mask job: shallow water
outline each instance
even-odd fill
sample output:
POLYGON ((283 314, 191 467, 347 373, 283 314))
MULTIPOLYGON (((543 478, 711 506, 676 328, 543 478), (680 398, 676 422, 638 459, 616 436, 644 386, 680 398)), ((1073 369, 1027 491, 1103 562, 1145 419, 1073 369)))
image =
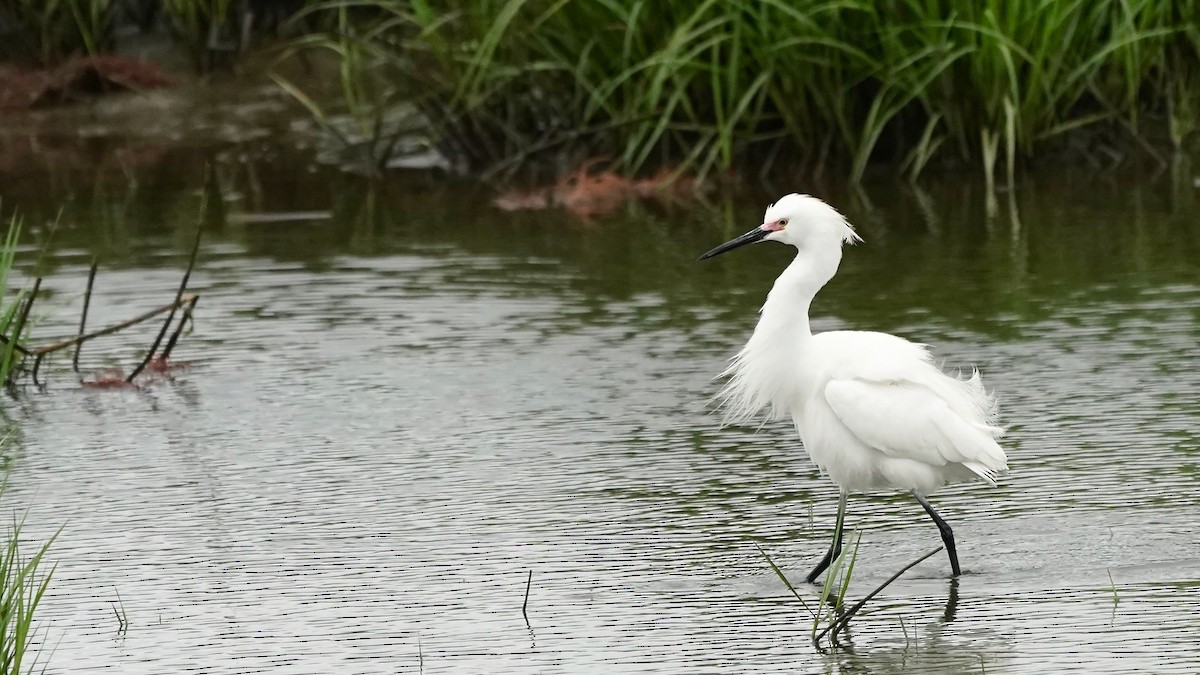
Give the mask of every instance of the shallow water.
MULTIPOLYGON (((874 187, 859 195, 819 190, 845 210, 865 238, 814 305, 814 328, 872 327, 930 343, 949 369, 978 365, 1001 399, 1012 471, 997 488, 958 485, 933 499, 955 530, 966 575, 953 583, 940 553, 893 584, 854 621, 844 649, 821 654, 808 642, 812 621, 761 559, 756 543, 797 580, 827 546, 836 490, 810 466, 788 424, 722 430, 705 406, 724 361, 747 338, 763 295, 788 258, 782 247, 754 247, 699 265, 695 255, 756 223, 764 200, 754 195, 712 206, 642 207, 586 222, 561 213, 497 214, 481 191, 435 179, 394 179, 385 191, 283 160, 225 155, 219 181, 229 217, 206 234, 192 288, 202 294, 195 328, 176 352, 190 366, 138 391, 80 388, 65 357, 51 363, 47 388, 23 388, 2 408, 13 430, 6 506, 27 508, 31 541, 66 525, 51 554, 58 568, 40 611, 51 654, 48 672, 681 672, 1192 672, 1200 662, 1200 368, 1200 226, 1194 217, 1197 195, 1156 181, 1027 184, 1000 199, 994 217, 970 186, 874 187), (121 633, 113 610, 118 596, 130 625, 121 633), (529 571, 528 623, 521 611, 529 571)), ((175 175, 147 172, 96 180, 25 178, 4 197, 40 224, 67 205, 39 266, 51 291, 37 335, 71 334, 90 257, 101 261, 89 325, 122 319, 172 297, 186 254, 203 176, 194 159, 182 155, 175 175)), ((852 498, 849 521, 862 535, 850 597, 856 599, 940 541, 912 499, 887 495, 852 498)), ((134 364, 156 328, 150 325, 86 346, 84 371, 134 364)), ((32 261, 43 232, 27 234, 32 261)))

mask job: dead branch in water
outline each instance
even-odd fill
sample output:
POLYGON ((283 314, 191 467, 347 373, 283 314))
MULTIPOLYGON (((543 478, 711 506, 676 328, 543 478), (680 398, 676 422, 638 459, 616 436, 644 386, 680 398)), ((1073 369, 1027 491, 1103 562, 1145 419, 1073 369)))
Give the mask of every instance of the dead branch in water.
POLYGON ((43 278, 40 276, 35 279, 34 284, 29 296, 25 301, 22 307, 13 335, 13 340, 18 343, 23 332, 33 305, 37 297, 43 278))
MULTIPOLYGON (((85 330, 87 315, 89 310, 91 297, 94 285, 94 281, 98 266, 96 259, 94 257, 89 272, 89 273, 77 335, 82 336, 85 330)), ((76 348, 72 360, 72 368, 77 374, 79 370, 78 364, 82 346, 82 342, 76 344, 76 348)))
MULTIPOLYGON (((142 362, 127 377, 126 382, 131 383, 137 375, 141 373, 154 357, 166 333, 173 321, 176 310, 180 305, 196 261, 203 227, 198 226, 195 235, 187 269, 184 274, 167 318, 142 362)), ((205 211, 203 203, 201 208, 202 218, 205 211)), ((170 348, 174 347, 174 338, 171 343, 170 348)), ((164 360, 168 354, 164 353, 164 360)))
POLYGON ((199 296, 192 294, 190 302, 185 303, 182 314, 174 332, 173 332, 159 358, 165 361, 168 359, 184 329, 187 324, 194 322, 193 315, 194 308, 199 296))
POLYGON ((96 261, 91 264, 80 320, 78 333, 74 336, 38 346, 27 346, 20 344, 19 340, 25 328, 32 305, 37 297, 42 279, 37 279, 28 298, 21 307, 15 319, 14 331, 11 337, 0 332, 0 344, 12 344, 13 351, 26 359, 33 356, 34 362, 31 372, 33 384, 40 386, 39 374, 42 363, 46 356, 75 346, 71 369, 79 371, 78 361, 82 345, 90 340, 115 333, 144 322, 165 313, 167 318, 145 357, 134 371, 127 377, 120 375, 122 382, 129 385, 149 364, 154 363, 156 370, 165 370, 167 360, 177 343, 186 325, 194 321, 193 315, 199 294, 185 292, 198 255, 201 231, 198 227, 191 251, 188 265, 172 302, 144 312, 134 317, 87 332, 85 330, 97 269, 96 261), (175 313, 182 310, 182 314, 164 349, 159 354, 159 347, 174 321, 175 313))
MULTIPOLYGON (((19 344, 13 344, 13 351, 20 354, 24 357, 29 357, 32 353, 26 348, 19 344)), ((0 344, 8 345, 13 341, 6 335, 0 333, 0 344)))
POLYGON ((837 634, 846 627, 853 616, 869 601, 913 567, 944 549, 939 546, 905 566, 846 611, 816 636, 812 641, 816 646, 824 636, 832 631, 831 637, 835 639, 837 634))
POLYGON ((187 294, 177 301, 153 309, 127 320, 84 334, 28 350, 22 350, 25 354, 34 356, 52 353, 87 341, 96 338, 111 334, 145 321, 163 313, 171 311, 183 304, 193 303, 200 298, 198 294, 187 294))
POLYGON ((532 580, 532 569, 528 570, 527 582, 522 609, 522 613, 528 625, 527 609, 532 580))

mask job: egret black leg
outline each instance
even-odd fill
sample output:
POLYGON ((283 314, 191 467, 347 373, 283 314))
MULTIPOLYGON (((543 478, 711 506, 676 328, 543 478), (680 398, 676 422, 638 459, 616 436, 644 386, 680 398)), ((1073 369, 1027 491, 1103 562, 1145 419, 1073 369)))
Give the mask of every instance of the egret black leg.
POLYGON ((824 556, 806 578, 807 582, 811 584, 815 583, 819 576, 828 568, 831 563, 841 552, 841 537, 836 534, 834 539, 824 556))
POLYGON ((834 535, 831 545, 824 556, 806 578, 807 582, 811 584, 816 583, 816 579, 820 576, 841 553, 845 514, 847 502, 847 493, 843 491, 840 496, 834 535))
POLYGON ((956 551, 954 537, 951 527, 938 514, 924 497, 913 490, 913 495, 935 523, 939 530, 951 563, 952 575, 957 578, 961 573, 956 551))

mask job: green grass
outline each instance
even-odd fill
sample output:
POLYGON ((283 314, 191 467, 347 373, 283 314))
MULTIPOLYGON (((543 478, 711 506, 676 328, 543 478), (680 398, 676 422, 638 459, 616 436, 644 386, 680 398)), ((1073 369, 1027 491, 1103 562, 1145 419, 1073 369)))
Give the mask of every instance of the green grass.
POLYGON ((21 219, 14 213, 9 219, 6 233, 0 244, 0 334, 4 339, 0 346, 0 384, 7 384, 11 382, 11 375, 14 367, 17 345, 23 345, 24 327, 18 317, 18 312, 26 293, 20 290, 10 293, 8 283, 15 257, 21 226, 21 219))
MULTIPOLYGON (((400 139, 416 129, 397 116, 388 114, 402 107, 405 95, 393 83, 401 77, 389 55, 380 52, 374 41, 378 32, 367 23, 353 20, 348 6, 335 7, 325 18, 331 21, 327 31, 314 33, 291 41, 281 53, 280 60, 286 60, 296 54, 319 52, 330 57, 336 66, 336 92, 331 101, 321 102, 322 95, 311 95, 299 85, 277 73, 271 73, 275 82, 305 107, 317 123, 339 143, 345 156, 344 165, 356 167, 369 174, 379 176, 400 139)), ((303 14, 296 19, 302 21, 309 15, 303 14)))
MULTIPOLYGON (((46 554, 61 530, 53 535, 43 544, 36 546, 32 555, 22 552, 21 538, 25 518, 14 515, 11 525, 5 529, 0 547, 0 673, 15 675, 24 672, 35 673, 38 660, 45 653, 34 648, 37 643, 37 630, 34 623, 35 613, 48 587, 55 568, 46 569, 46 554)), ((0 495, 4 491, 0 485, 0 495)))
POLYGON ((241 30, 243 15, 239 10, 241 4, 232 0, 163 0, 162 9, 166 22, 177 42, 187 49, 198 69, 206 72, 242 51, 246 46, 241 30))
POLYGON ((0 5, 0 26, 7 30, 0 40, 0 60, 7 58, 27 61, 42 66, 52 65, 66 56, 79 53, 94 54, 107 50, 112 46, 113 32, 113 0, 4 0, 0 5))
POLYGON ((158 6, 143 7, 140 12, 151 11, 147 18, 134 18, 121 11, 120 0, 3 0, 0 4, 0 61, 11 60, 42 66, 52 66, 73 55, 105 53, 114 48, 118 25, 125 22, 124 28, 144 30, 164 30, 191 55, 198 69, 206 71, 231 62, 245 51, 253 40, 274 35, 280 22, 278 11, 266 16, 242 0, 155 0, 158 6))
POLYGON ((121 598, 118 591, 114 587, 114 592, 116 596, 116 601, 109 601, 113 608, 115 618, 118 624, 116 633, 122 636, 127 633, 129 625, 128 617, 121 598))
POLYGON ((843 547, 842 553, 832 561, 826 572, 825 581, 820 591, 814 610, 781 570, 761 547, 755 545, 774 573, 812 618, 811 637, 815 645, 823 621, 831 627, 841 615, 857 557, 861 534, 856 530, 853 534, 853 543, 843 547))
POLYGON ((817 615, 809 606, 807 602, 798 592, 794 586, 782 571, 762 548, 762 547, 756 544, 756 548, 766 561, 773 572, 780 580, 794 597, 799 601, 806 611, 816 619, 817 615))
MULTIPOLYGON (((283 82, 329 128, 375 165, 395 145, 399 133, 389 114, 415 104, 432 126, 431 137, 448 155, 489 172, 511 169, 535 158, 568 167, 591 157, 605 157, 629 175, 677 166, 701 175, 724 170, 829 172, 857 181, 879 164, 913 178, 934 166, 974 166, 990 185, 1011 178, 1020 167, 1069 148, 1108 145, 1158 155, 1190 143, 1200 124, 1200 0, 888 0, 482 0, 312 0, 283 28, 262 16, 247 24, 246 5, 238 0, 163 0, 160 21, 205 71, 241 55, 254 38, 285 33, 296 35, 286 52, 324 52, 336 62, 338 95, 328 102, 283 82)), ((113 45, 115 0, 7 0, 0 4, 0 56, 48 64, 72 54, 101 52, 113 45)))
POLYGON ((827 620, 827 625, 832 626, 844 610, 844 603, 852 576, 862 535, 856 530, 853 534, 854 538, 853 545, 845 545, 840 555, 832 561, 826 572, 825 581, 820 594, 820 602, 813 621, 811 637, 815 645, 818 640, 818 633, 823 616, 827 620))
MULTIPOLYGON (((1146 130, 1169 129, 1170 142, 1181 145, 1196 128, 1196 97, 1200 92, 1200 0, 1068 0, 1052 3, 1035 0, 898 0, 881 4, 867 0, 688 0, 666 3, 643 0, 410 0, 330 0, 311 5, 307 15, 355 18, 355 40, 398 72, 396 97, 419 102, 446 148, 483 167, 543 152, 577 158, 606 154, 630 174, 668 163, 701 173, 737 167, 767 168, 775 162, 816 171, 832 166, 855 181, 880 160, 916 176, 936 161, 973 162, 991 182, 1000 167, 1010 175, 1021 162, 1055 149, 1065 134, 1084 127, 1150 147, 1146 130)), ((328 29, 331 36, 346 36, 345 27, 328 29)))

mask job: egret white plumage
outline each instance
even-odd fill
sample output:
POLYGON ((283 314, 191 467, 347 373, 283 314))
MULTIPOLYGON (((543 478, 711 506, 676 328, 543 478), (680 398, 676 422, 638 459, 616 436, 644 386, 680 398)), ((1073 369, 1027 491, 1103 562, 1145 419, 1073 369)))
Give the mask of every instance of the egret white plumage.
MULTIPOLYGON (((767 208, 761 226, 702 255, 701 260, 759 241, 776 241, 797 247, 796 257, 773 284, 751 337, 723 374, 729 378, 720 395, 730 423, 749 419, 765 408, 774 420, 790 415, 811 460, 840 487, 838 524, 843 522, 848 493, 900 488, 911 492, 939 528, 955 577, 961 573, 951 529, 925 498, 944 484, 980 479, 994 486, 997 473, 1007 470, 1007 458, 997 441, 1005 431, 996 424, 996 401, 985 391, 977 370, 967 380, 948 375, 935 365, 926 347, 886 333, 859 331, 810 332, 808 311, 815 294, 835 275, 842 258, 842 245, 862 241, 843 216, 818 198, 792 193, 767 208)), ((842 531, 838 530, 828 551, 807 579, 813 583, 840 552, 842 531)))

